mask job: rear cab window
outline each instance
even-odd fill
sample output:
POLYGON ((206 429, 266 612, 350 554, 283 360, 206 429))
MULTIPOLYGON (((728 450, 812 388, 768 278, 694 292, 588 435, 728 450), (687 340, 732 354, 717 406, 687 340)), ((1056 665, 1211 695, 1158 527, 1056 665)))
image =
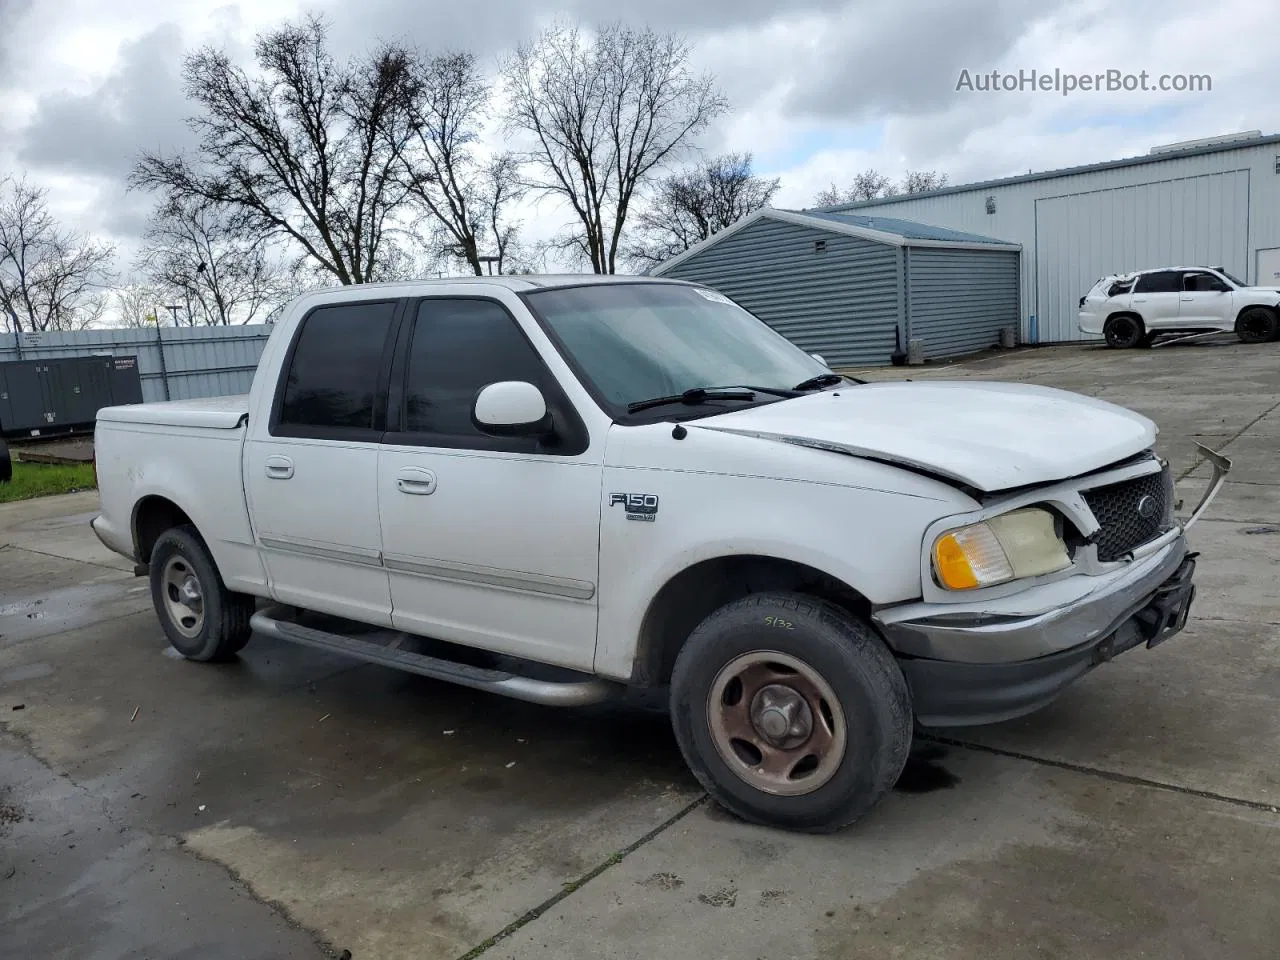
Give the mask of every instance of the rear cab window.
POLYGON ((382 381, 399 301, 341 303, 319 306, 305 316, 286 360, 286 372, 278 386, 271 424, 271 435, 322 439, 377 440, 384 427, 386 386, 382 381))

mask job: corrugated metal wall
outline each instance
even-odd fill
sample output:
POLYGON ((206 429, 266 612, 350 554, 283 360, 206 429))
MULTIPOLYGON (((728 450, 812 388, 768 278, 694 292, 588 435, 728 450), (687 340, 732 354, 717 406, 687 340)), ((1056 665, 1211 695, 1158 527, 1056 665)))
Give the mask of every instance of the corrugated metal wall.
POLYGON ((886 363, 894 348, 900 297, 897 247, 764 218, 672 268, 665 276, 704 283, 725 293, 804 350, 822 354, 827 363, 841 366, 886 363), (814 252, 817 241, 825 242, 825 252, 814 252))
MULTIPOLYGON (((989 186, 929 197, 903 197, 851 207, 850 212, 870 215, 881 214, 993 237, 1023 244, 1021 305, 1024 338, 1031 340, 1031 316, 1036 315, 1039 342, 1050 342, 1044 331, 1045 318, 1039 317, 1035 276, 1037 243, 1048 239, 1044 233, 1037 236, 1036 215, 1037 201, 1112 188, 1177 181, 1206 174, 1240 172, 1248 178, 1247 273, 1236 274, 1249 282, 1257 282, 1259 250, 1280 247, 1280 177, 1277 173, 1280 144, 1263 144, 1186 157, 1163 158, 1155 162, 1061 176, 999 186, 989 186), (995 213, 987 213, 986 198, 995 201, 995 213)), ((1229 260, 1230 251, 1217 251, 1206 257, 1214 264, 1229 260)))
POLYGON ((1001 328, 1019 326, 1019 253, 1015 251, 987 251, 933 248, 907 248, 906 269, 908 281, 908 329, 912 338, 919 338, 923 343, 925 358, 936 358, 960 355, 985 349, 998 344, 1001 328))
POLYGON ((0 361, 26 359, 52 359, 91 355, 137 356, 144 400, 148 402, 197 398, 248 393, 259 357, 274 326, 267 325, 223 327, 120 329, 62 332, 0 334, 0 361))
POLYGON ((1077 325, 1078 301, 1098 279, 1108 274, 1162 266, 1189 265, 1220 265, 1237 277, 1248 274, 1249 171, 1231 171, 1141 185, 1105 189, 1037 200, 1036 228, 1039 241, 1036 261, 1037 311, 1043 341, 1086 340, 1077 325))

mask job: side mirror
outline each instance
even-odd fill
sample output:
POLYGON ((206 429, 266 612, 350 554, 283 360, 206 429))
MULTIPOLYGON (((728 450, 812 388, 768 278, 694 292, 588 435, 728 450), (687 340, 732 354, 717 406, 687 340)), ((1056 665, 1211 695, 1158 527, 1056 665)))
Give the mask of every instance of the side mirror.
POLYGON ((828 365, 823 357, 816 353, 810 354, 810 356, 825 367, 828 367, 830 369, 828 365))
POLYGON ((520 381, 504 381, 487 385, 477 394, 472 413, 473 422, 482 432, 496 436, 539 436, 550 432, 552 424, 550 414, 541 391, 531 383, 520 381))

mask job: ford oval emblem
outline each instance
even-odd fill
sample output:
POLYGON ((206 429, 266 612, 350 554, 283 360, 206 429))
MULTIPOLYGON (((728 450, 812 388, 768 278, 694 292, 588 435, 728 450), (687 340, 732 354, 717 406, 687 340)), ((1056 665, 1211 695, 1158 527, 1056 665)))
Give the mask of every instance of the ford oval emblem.
POLYGON ((1154 519, 1158 511, 1158 507, 1156 499, 1150 495, 1143 495, 1138 501, 1136 507, 1136 511, 1139 517, 1145 520, 1154 519))

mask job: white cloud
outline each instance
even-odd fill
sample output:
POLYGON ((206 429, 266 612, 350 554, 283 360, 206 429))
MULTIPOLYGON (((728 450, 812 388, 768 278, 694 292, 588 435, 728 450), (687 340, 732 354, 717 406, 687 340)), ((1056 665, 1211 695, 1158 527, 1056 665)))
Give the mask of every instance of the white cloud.
MULTIPOLYGON (((1280 4, 1258 0, 1071 0, 800 0, 783 8, 770 0, 651 0, 638 11, 653 27, 687 32, 700 65, 715 73, 735 108, 704 140, 707 150, 752 151, 762 173, 782 176, 778 205, 805 206, 819 189, 870 166, 897 178, 907 169, 938 169, 959 182, 1140 154, 1156 143, 1251 129, 1280 132, 1280 105, 1273 99, 1274 37, 1280 34, 1280 4), (959 71, 1034 69, 1089 73, 1109 70, 1211 74, 1210 93, 965 93, 954 90, 959 71)), ((156 0, 0 0, 0 171, 28 167, 33 178, 49 187, 56 212, 73 225, 131 243, 145 207, 120 187, 131 149, 184 141, 177 70, 182 50, 210 41, 247 53, 254 31, 302 11, 301 0, 191 0, 175 7, 156 0)), ((605 0, 569 0, 552 9, 535 0, 495 0, 481 11, 442 0, 367 0, 360 4, 319 0, 336 22, 335 39, 350 51, 366 48, 380 38, 402 37, 427 48, 473 48, 487 65, 557 12, 596 22, 616 16, 605 0)), ((523 208, 528 237, 545 240, 564 224, 564 210, 546 200, 523 208)), ((496 147, 506 139, 495 128, 486 141, 496 147)))

